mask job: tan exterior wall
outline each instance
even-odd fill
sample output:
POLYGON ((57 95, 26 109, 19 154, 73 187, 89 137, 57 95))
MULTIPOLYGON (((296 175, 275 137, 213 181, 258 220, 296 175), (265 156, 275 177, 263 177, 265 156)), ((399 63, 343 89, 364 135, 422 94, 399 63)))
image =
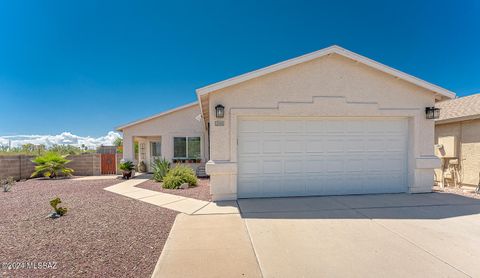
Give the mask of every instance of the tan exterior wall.
POLYGON ((101 154, 82 154, 80 155, 71 155, 66 158, 72 161, 66 165, 74 170, 74 175, 79 176, 86 176, 101 175, 101 154))
POLYGON ((200 109, 198 105, 186 108, 128 127, 123 130, 124 147, 123 156, 124 159, 138 162, 134 157, 133 141, 136 140, 140 143, 145 143, 145 157, 138 158, 144 161, 148 167, 150 160, 150 141, 161 140, 161 155, 171 161, 174 155, 173 148, 173 138, 177 136, 193 136, 201 138, 201 157, 203 162, 208 158, 207 149, 208 139, 204 131, 204 124, 201 118, 199 122, 196 118, 200 115, 200 109))
MULTIPOLYGON (((34 171, 35 164, 31 161, 35 156, 13 155, 15 156, 0 156, 0 178, 12 177, 17 180, 24 179, 28 179, 34 171)), ((74 175, 79 176, 84 176, 101 175, 101 161, 100 154, 83 154, 81 155, 71 155, 67 157, 71 162, 67 164, 67 167, 74 169, 74 175)))
MULTIPOLYGON (((459 160, 460 182, 466 185, 475 186, 479 184, 480 162, 480 119, 444 124, 438 124, 435 128, 435 143, 438 143, 438 138, 446 136, 456 136, 456 145, 458 160, 459 160)), ((441 174, 440 168, 435 170, 436 176, 436 181, 440 182, 439 178, 441 174)))
POLYGON ((34 171, 34 163, 30 161, 35 157, 33 156, 16 155, 12 156, 0 156, 0 179, 6 178, 8 177, 12 177, 17 180, 30 178, 31 175, 34 171))
POLYGON ((237 187, 237 147, 237 123, 241 117, 277 116, 354 117, 400 117, 407 118, 409 123, 408 180, 410 192, 430 192, 433 182, 433 168, 438 167, 440 161, 434 155, 434 121, 425 119, 425 107, 434 105, 435 101, 434 93, 339 55, 332 54, 235 85, 213 92, 209 96, 209 107, 211 123, 210 137, 211 143, 211 160, 207 165, 207 171, 211 178, 211 192, 214 200, 229 199, 236 199, 237 187), (225 105, 224 126, 215 126, 215 111, 214 107, 219 104, 225 105))

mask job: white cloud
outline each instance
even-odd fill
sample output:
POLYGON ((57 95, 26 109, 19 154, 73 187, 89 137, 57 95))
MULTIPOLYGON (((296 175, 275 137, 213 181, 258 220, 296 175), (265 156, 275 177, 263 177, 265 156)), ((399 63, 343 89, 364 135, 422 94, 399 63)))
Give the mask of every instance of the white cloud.
POLYGON ((0 136, 0 145, 5 146, 11 145, 11 147, 18 147, 24 144, 28 144, 29 143, 37 145, 42 144, 46 145, 48 147, 56 144, 59 145, 71 145, 80 147, 82 144, 86 146, 91 149, 93 149, 101 145, 113 145, 116 138, 121 138, 120 134, 116 132, 110 131, 107 135, 95 138, 89 136, 85 137, 75 135, 69 132, 64 132, 60 134, 56 135, 26 135, 4 136, 0 136))

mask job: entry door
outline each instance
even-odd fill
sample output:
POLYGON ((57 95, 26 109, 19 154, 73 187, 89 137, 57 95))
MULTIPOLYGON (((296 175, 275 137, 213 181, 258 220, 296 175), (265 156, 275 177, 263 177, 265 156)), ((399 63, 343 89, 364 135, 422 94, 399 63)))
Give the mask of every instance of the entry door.
POLYGON ((150 141, 150 172, 152 169, 152 167, 155 160, 161 158, 161 141, 150 141))
POLYGON ((408 131, 406 119, 394 118, 274 118, 272 119, 244 119, 239 121, 238 138, 238 194, 239 198, 254 197, 301 196, 407 192, 407 139, 408 131))

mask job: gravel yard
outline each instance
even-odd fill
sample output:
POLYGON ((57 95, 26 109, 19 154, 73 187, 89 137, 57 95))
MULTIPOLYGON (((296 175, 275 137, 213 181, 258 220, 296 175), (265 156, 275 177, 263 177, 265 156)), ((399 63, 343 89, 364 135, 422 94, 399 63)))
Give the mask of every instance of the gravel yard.
POLYGON ((17 183, 9 193, 0 192, 0 203, 2 207, 0 218, 0 263, 33 262, 56 262, 56 269, 16 270, 7 270, 0 265, 0 276, 37 277, 150 277, 175 219, 177 212, 148 204, 105 191, 103 188, 121 182, 120 180, 100 180, 78 181, 71 179, 61 179, 57 180, 30 180, 17 183), (58 219, 45 219, 52 210, 48 201, 58 196, 63 202, 60 206, 68 207, 68 214, 58 219))
POLYGON ((185 190, 181 189, 166 189, 162 188, 162 183, 156 182, 154 180, 150 180, 140 184, 137 187, 165 193, 188 197, 206 201, 210 201, 211 199, 210 192, 209 179, 205 178, 199 178, 197 187, 191 187, 185 190))
POLYGON ((455 194, 471 198, 480 199, 480 194, 475 193, 475 188, 473 187, 464 187, 460 188, 450 187, 441 188, 440 186, 434 186, 433 189, 434 192, 443 192, 455 194))

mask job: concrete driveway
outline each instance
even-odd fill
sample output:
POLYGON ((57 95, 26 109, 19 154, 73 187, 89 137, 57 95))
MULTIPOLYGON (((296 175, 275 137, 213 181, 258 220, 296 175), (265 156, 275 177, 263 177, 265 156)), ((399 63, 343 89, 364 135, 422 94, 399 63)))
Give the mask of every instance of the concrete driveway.
POLYGON ((242 218, 245 223, 263 277, 480 277, 480 201, 452 194, 432 193, 430 194, 397 194, 350 196, 286 198, 264 199, 246 199, 238 201, 242 218))

